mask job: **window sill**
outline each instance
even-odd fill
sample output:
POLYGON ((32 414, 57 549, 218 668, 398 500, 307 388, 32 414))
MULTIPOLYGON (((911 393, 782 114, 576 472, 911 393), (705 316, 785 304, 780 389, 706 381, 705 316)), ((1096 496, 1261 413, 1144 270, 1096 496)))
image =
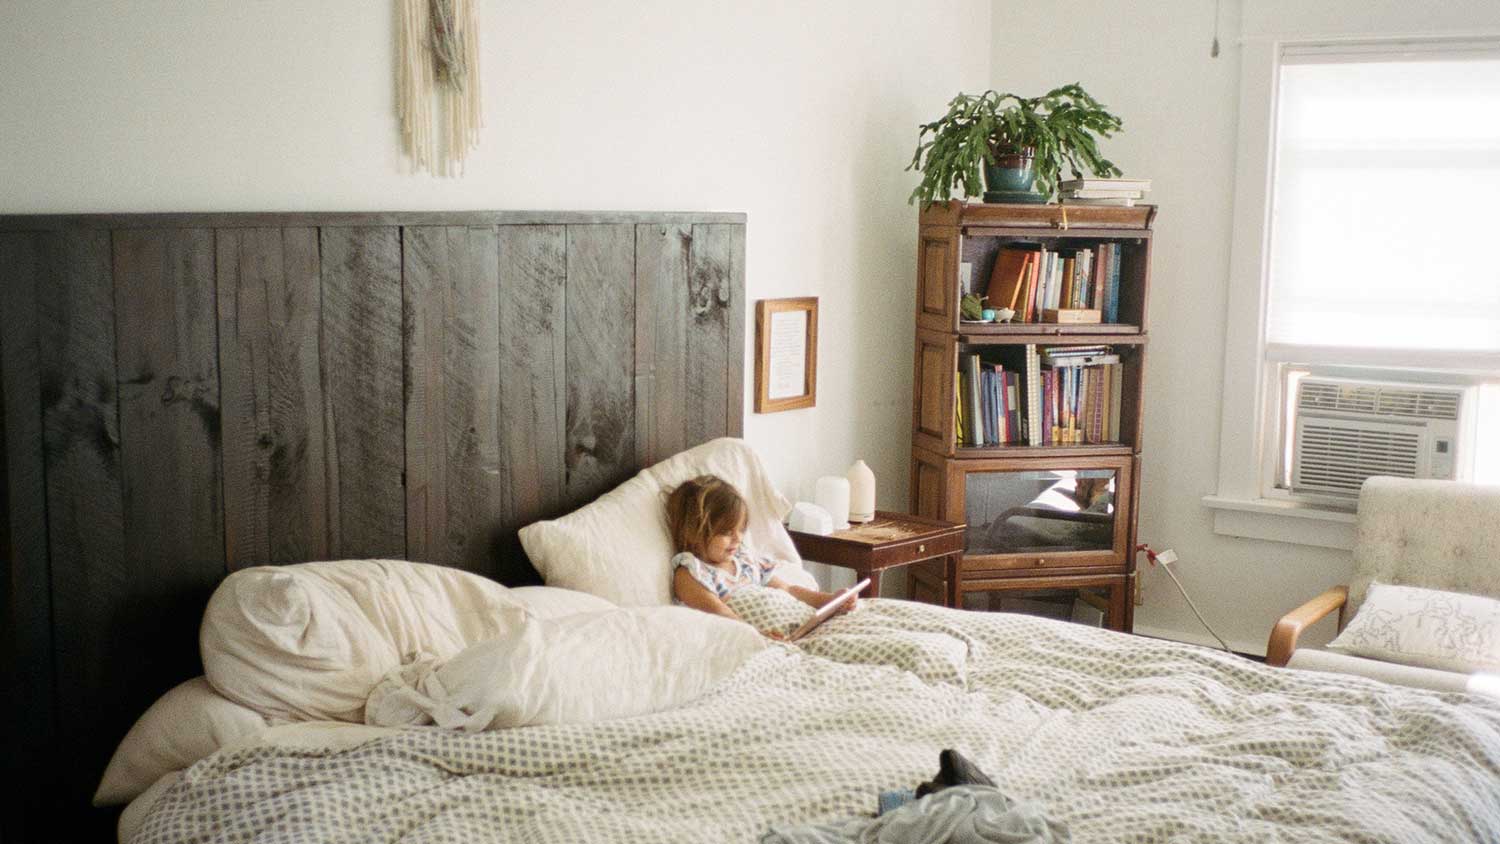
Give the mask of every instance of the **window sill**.
POLYGON ((1214 510, 1214 530, 1216 534, 1345 550, 1353 550, 1356 515, 1351 512, 1321 508, 1299 503, 1270 499, 1243 499, 1209 495, 1202 498, 1204 505, 1214 510))

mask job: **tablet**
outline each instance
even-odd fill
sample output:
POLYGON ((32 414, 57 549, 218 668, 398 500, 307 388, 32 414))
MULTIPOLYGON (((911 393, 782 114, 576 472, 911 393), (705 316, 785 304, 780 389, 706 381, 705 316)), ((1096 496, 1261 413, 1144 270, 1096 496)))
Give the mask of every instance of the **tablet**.
POLYGON ((854 585, 837 593, 833 599, 818 609, 812 617, 788 636, 786 641, 796 641, 805 636, 833 615, 844 604, 857 598, 858 593, 870 584, 870 580, 866 577, 854 585))

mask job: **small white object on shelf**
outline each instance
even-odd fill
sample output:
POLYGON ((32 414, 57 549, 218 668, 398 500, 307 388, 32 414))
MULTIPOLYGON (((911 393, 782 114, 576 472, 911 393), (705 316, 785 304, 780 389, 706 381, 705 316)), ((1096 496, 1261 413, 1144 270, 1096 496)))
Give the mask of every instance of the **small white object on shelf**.
POLYGON ((793 507, 788 519, 788 529, 802 533, 818 535, 826 535, 833 532, 833 519, 827 510, 813 503, 807 502, 797 502, 793 507))
POLYGON ((849 513, 848 519, 852 522, 866 523, 874 520, 875 502, 875 478, 872 471, 862 459, 858 459, 846 473, 850 488, 849 513))
POLYGON ((833 530, 843 530, 849 527, 850 486, 847 478, 838 476, 823 476, 818 479, 815 486, 815 502, 828 512, 833 522, 833 530))

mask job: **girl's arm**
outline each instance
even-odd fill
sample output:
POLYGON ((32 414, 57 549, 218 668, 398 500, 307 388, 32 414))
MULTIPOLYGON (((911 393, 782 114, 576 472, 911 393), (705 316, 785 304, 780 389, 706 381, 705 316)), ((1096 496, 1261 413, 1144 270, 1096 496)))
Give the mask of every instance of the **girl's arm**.
MULTIPOLYGON (((789 584, 777 577, 772 577, 768 582, 769 586, 785 591, 807 604, 815 608, 819 608, 836 598, 837 592, 823 592, 789 584)), ((850 600, 841 606, 836 614, 841 614, 849 611, 854 608, 856 601, 850 600)))
POLYGON ((678 567, 673 576, 673 591, 676 598, 684 604, 695 609, 743 622, 742 618, 723 602, 715 593, 704 586, 684 567, 678 567))

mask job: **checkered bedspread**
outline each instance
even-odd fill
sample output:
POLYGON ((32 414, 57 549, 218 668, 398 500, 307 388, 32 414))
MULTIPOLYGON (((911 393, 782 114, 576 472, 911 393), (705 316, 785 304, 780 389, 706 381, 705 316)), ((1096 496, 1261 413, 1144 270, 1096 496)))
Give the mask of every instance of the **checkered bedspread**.
POLYGON ((869 601, 856 613, 830 621, 798 646, 778 645, 756 656, 706 697, 680 709, 618 721, 464 734, 420 728, 341 751, 261 747, 221 752, 195 765, 152 808, 135 840, 143 844, 191 841, 512 842, 754 842, 771 825, 874 813, 878 791, 914 785, 934 774, 940 748, 955 747, 979 764, 1013 798, 1039 801, 1047 815, 1066 824, 1076 842, 1500 842, 1500 706, 1465 697, 1392 688, 1369 681, 1271 669, 1217 652, 1023 616, 961 612, 899 601, 869 601))

